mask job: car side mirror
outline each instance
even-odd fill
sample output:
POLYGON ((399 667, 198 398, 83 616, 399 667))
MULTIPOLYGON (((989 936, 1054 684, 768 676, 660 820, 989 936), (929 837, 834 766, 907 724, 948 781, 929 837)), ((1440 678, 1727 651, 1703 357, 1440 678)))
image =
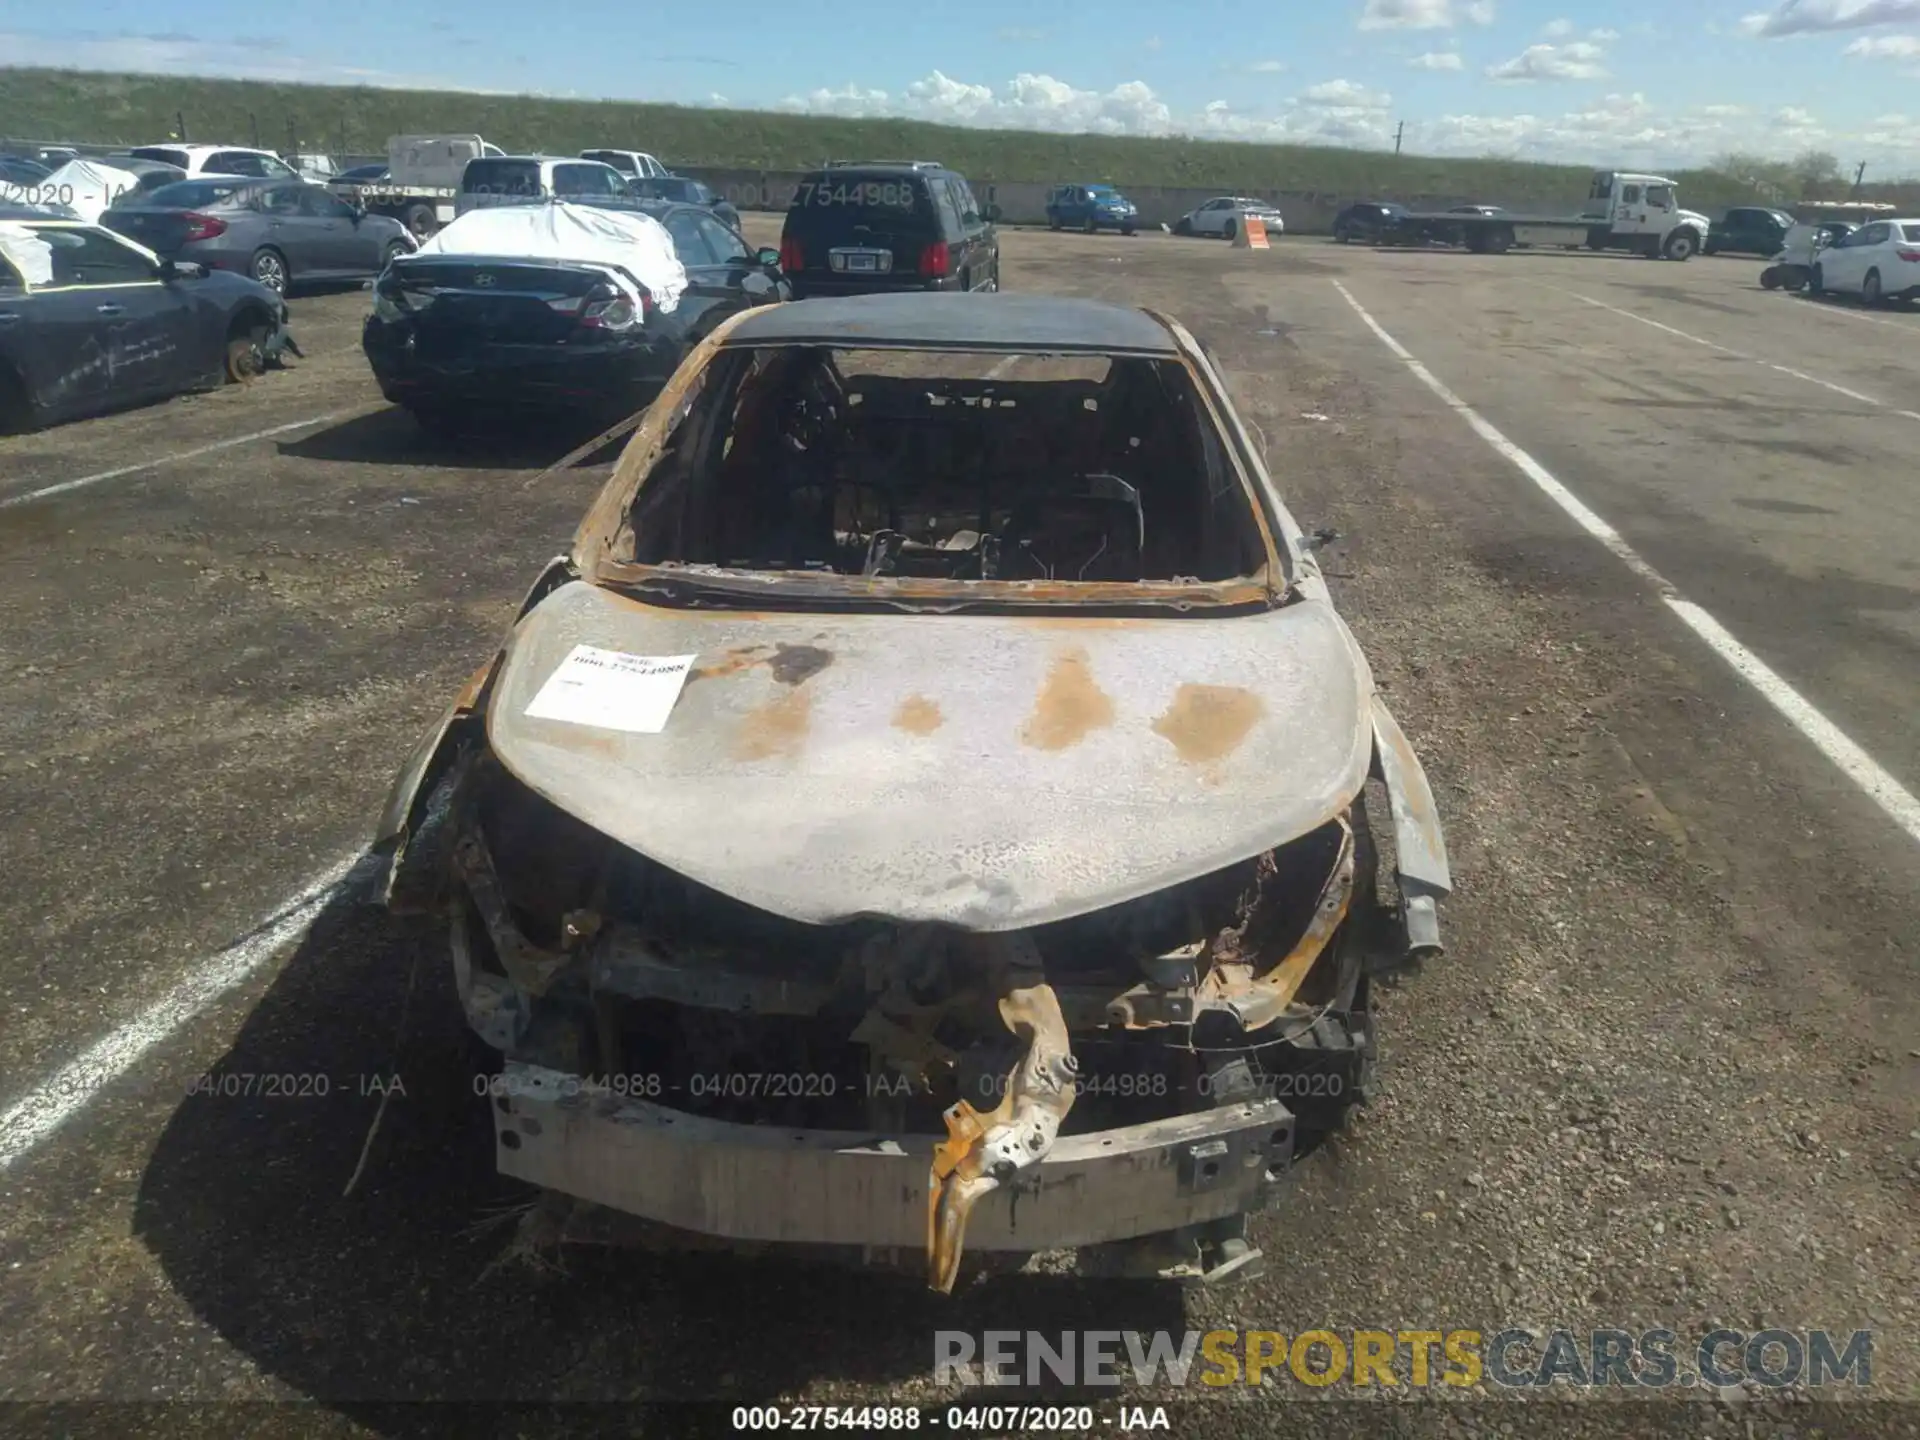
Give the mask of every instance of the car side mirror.
POLYGON ((367 213, 365 209, 359 205, 349 204, 348 209, 353 223, 357 226, 365 217, 367 213))
POLYGON ((776 249, 768 247, 763 247, 757 250, 755 257, 756 263, 764 268, 777 268, 780 261, 780 252, 776 249))
POLYGON ((989 223, 997 224, 1001 221, 1003 214, 1002 208, 997 204, 988 204, 985 213, 985 220, 989 223))

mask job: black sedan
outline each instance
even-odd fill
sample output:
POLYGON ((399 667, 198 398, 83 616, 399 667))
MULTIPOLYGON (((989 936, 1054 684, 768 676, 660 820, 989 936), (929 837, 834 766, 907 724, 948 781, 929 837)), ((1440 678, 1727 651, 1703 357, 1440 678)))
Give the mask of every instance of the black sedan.
POLYGON ((0 430, 21 431, 246 378, 291 347, 284 299, 250 280, 160 259, 105 228, 18 210, 0 215, 0 430))
POLYGON ((295 283, 361 279, 378 274, 393 257, 411 253, 417 246, 406 228, 395 219, 370 215, 339 199, 326 186, 298 180, 261 181, 243 178, 201 178, 163 187, 143 196, 125 198, 103 214, 101 222, 162 255, 244 275, 282 294, 295 283))
MULTIPOLYGON (((558 413, 607 421, 625 417, 648 402, 710 329, 741 309, 791 299, 791 287, 779 270, 777 251, 756 249, 704 207, 638 202, 638 213, 662 224, 686 273, 686 287, 671 310, 661 310, 645 288, 601 259, 431 252, 395 260, 375 284, 373 309, 363 327, 363 347, 383 394, 431 431, 457 432, 476 416, 506 412, 558 413)), ((458 219, 439 239, 456 235, 458 219)))
POLYGON ((1344 244, 1357 241, 1378 243, 1384 240, 1402 238, 1405 230, 1406 206, 1393 202, 1359 202, 1348 206, 1337 214, 1332 225, 1332 235, 1336 242, 1344 244))
POLYGON ((700 181, 680 176, 631 178, 626 183, 631 194, 644 199, 699 206, 711 211, 735 231, 741 229, 741 219, 736 207, 700 181))
POLYGON ((37 185, 52 173, 49 168, 35 161, 10 154, 0 154, 0 186, 25 187, 37 185))

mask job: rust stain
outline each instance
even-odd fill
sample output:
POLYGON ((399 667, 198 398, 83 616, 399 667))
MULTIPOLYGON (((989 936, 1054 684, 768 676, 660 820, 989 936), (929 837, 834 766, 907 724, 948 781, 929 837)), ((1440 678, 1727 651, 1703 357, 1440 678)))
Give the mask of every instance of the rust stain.
POLYGON ((912 734, 922 736, 928 735, 939 728, 944 719, 938 703, 923 696, 915 695, 903 700, 896 711, 892 723, 897 728, 912 734))
POLYGON ((686 683, 727 677, 761 665, 767 666, 774 679, 783 685, 800 685, 831 664, 834 658, 833 653, 817 646, 779 643, 770 647, 763 644, 730 648, 719 659, 696 667, 689 672, 686 683))
POLYGON ((768 663, 774 679, 782 684, 793 686, 801 684, 831 664, 834 657, 832 652, 813 645, 794 645, 780 643, 775 646, 775 653, 768 663))
POLYGON ((1093 676, 1089 655, 1084 649, 1073 649, 1058 656, 1036 700, 1035 707, 1020 733, 1025 744, 1045 750, 1063 750, 1081 741, 1090 731, 1112 725, 1115 712, 1112 700, 1100 689, 1093 676))
POLYGON ((686 684, 710 678, 721 678, 738 673, 766 661, 766 645, 754 645, 728 649, 721 658, 709 664, 697 666, 688 673, 686 684))
POLYGON ((1167 711, 1155 720, 1151 729, 1173 744, 1183 762, 1199 764, 1219 760, 1235 751, 1265 711, 1260 698, 1245 688, 1182 683, 1167 711))
POLYGON ((811 697, 807 691, 796 688, 780 695, 745 715, 737 733, 735 751, 740 759, 757 760, 779 757, 793 758, 798 756, 804 745, 810 722, 811 697))

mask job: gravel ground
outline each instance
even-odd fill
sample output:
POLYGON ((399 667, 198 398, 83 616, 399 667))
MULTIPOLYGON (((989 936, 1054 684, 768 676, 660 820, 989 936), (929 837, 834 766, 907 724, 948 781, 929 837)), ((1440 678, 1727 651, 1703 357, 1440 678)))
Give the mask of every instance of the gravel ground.
MULTIPOLYGON (((1006 1401, 1009 1391, 933 1386, 935 1330, 1674 1330, 1683 1362, 1709 1329, 1873 1329, 1873 1386, 1840 1404, 1698 1385, 1660 1393, 1360 1392, 1279 1378, 1221 1395, 1052 1391, 1047 1402, 1164 1403, 1179 1434, 1888 1435, 1918 1432, 1920 1012, 1911 990, 1920 881, 1911 842, 1633 577, 1422 387, 1362 324, 1333 281, 1913 788, 1920 787, 1911 470, 1920 427, 1634 323, 1643 314, 1750 357, 1790 333, 1796 367, 1873 395, 1920 317, 1863 314, 1758 293, 1744 263, 1661 265, 1595 256, 1393 254, 1288 241, 1266 256, 1199 242, 1016 234, 1007 241, 1007 286, 1124 298, 1177 314, 1216 352, 1299 520, 1343 535, 1323 557, 1341 606, 1436 786, 1459 888, 1441 912, 1449 953, 1383 997, 1381 1094, 1257 1222, 1264 1277, 1203 1295, 1045 1275, 984 1280, 945 1302, 896 1277, 681 1254, 569 1251, 564 1272, 519 1260, 512 1240, 527 1197, 491 1174, 487 1121, 469 1093, 445 975, 412 971, 420 938, 342 900, 240 987, 156 1044, 135 1073, 8 1172, 0 1233, 0 1399, 113 1406, 14 1412, 29 1432, 407 1433, 426 1422, 396 1399, 486 1402, 460 1418, 535 1433, 624 1421, 621 1410, 515 1411, 515 1403, 686 1399, 823 1404, 1006 1401), (326 1099, 242 1100, 181 1092, 208 1068, 333 1075, 326 1099), (347 1197, 377 1101, 359 1076, 405 1080, 347 1197)), ((564 445, 506 454, 438 450, 378 403, 354 348, 361 295, 296 301, 306 365, 237 391, 0 443, 6 493, 326 412, 327 424, 8 511, 0 521, 0 810, 17 922, 0 935, 0 1094, 13 1095, 125 1020, 365 837, 394 766, 502 627, 607 471, 591 463, 528 492, 525 479, 564 445)), ((656 1433, 689 1433, 712 1418, 659 1411, 641 1420, 656 1433)))

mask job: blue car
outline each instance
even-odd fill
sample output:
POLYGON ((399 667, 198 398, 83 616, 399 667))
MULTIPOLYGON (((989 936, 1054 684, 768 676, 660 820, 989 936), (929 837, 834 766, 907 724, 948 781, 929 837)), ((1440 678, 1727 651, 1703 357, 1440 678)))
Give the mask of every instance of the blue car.
POLYGON ((1054 187, 1049 193, 1045 204, 1049 229, 1076 228, 1092 233, 1103 227, 1117 229, 1124 235, 1134 234, 1139 214, 1134 204, 1112 186, 1100 184, 1067 184, 1054 187))

